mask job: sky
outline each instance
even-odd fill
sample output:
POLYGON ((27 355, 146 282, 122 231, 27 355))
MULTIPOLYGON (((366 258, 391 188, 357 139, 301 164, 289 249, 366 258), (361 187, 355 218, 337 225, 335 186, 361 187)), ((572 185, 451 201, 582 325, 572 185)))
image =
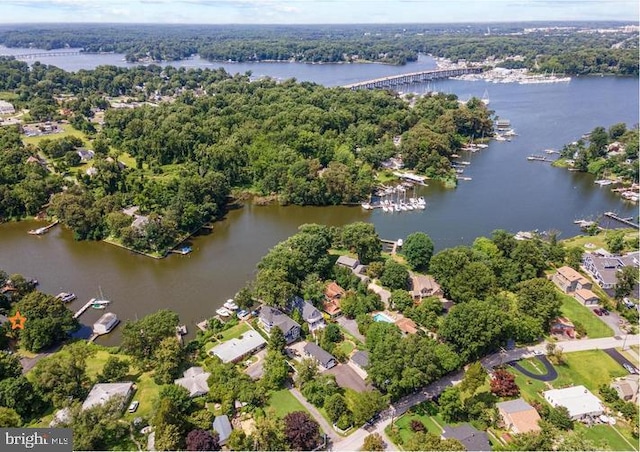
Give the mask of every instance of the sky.
POLYGON ((79 22, 169 23, 228 24, 284 24, 369 23, 440 23, 463 22, 505 22, 539 20, 618 20, 639 22, 639 0, 364 0, 0 0, 0 23, 79 22))

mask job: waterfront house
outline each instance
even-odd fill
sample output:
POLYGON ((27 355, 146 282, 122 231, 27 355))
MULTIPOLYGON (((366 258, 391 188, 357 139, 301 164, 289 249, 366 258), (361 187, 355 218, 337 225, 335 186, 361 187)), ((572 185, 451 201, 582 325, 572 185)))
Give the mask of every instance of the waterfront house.
POLYGON ((0 114, 5 115, 14 114, 15 112, 15 107, 10 103, 6 101, 2 100, 0 100, 0 114))
POLYGON ((212 424, 213 430, 218 433, 219 437, 218 442, 221 446, 225 446, 230 436, 233 429, 231 424, 227 415, 223 415, 219 416, 216 416, 212 424))
POLYGON ((630 401, 636 403, 638 402, 639 396, 640 385, 639 384, 639 374, 630 374, 628 376, 614 380, 611 384, 610 387, 615 390, 620 398, 625 401, 630 401))
POLYGON ((273 327, 277 327, 281 329, 284 335, 287 344, 294 342, 300 337, 300 325, 278 309, 268 306, 264 306, 260 309, 259 320, 260 324, 267 334, 269 334, 273 327))
POLYGON ((597 305, 600 300, 598 296, 589 289, 577 289, 574 294, 574 298, 585 305, 597 305))
POLYGON ((237 362, 249 355, 250 355, 266 346, 266 340, 256 331, 252 330, 245 333, 239 338, 234 338, 229 340, 210 349, 208 353, 221 359, 223 363, 237 362))
POLYGON ((575 332, 575 327, 573 323, 568 319, 564 317, 558 317, 552 321, 550 331, 552 334, 556 334, 565 335, 569 337, 574 338, 576 333, 575 332))
POLYGON ((329 369, 337 365, 337 361, 335 357, 314 343, 309 341, 303 348, 305 355, 314 359, 321 366, 323 370, 329 369))
POLYGON ((290 309, 293 313, 294 310, 299 312, 302 318, 308 325, 311 332, 317 330, 326 326, 322 313, 310 303, 304 300, 300 297, 297 296, 292 299, 290 309))
POLYGON ((469 451, 491 451, 491 447, 489 442, 487 433, 482 431, 478 430, 469 424, 463 424, 458 426, 453 426, 445 425, 442 434, 442 438, 447 439, 456 439, 469 451))
POLYGON ((580 420, 588 418, 592 418, 601 415, 604 411, 604 407, 600 400, 587 389, 584 386, 580 385, 566 388, 550 390, 543 392, 544 399, 554 407, 563 406, 568 410, 571 419, 576 420, 580 420))
POLYGON ((411 277, 412 286, 411 295, 415 301, 420 301, 424 298, 435 296, 439 297, 443 296, 443 291, 439 285, 432 276, 426 275, 421 275, 413 274, 411 277))
POLYGON ((360 265, 360 263, 358 259, 353 258, 346 256, 341 256, 336 260, 336 265, 342 266, 348 268, 353 271, 360 265))
POLYGON ((583 257, 583 266, 593 277, 600 287, 606 290, 613 290, 617 284, 617 274, 619 270, 626 266, 632 266, 638 268, 640 263, 639 256, 639 252, 634 252, 621 256, 601 256, 595 253, 586 253, 583 257))
POLYGON ((209 389, 207 381, 211 374, 207 372, 201 367, 194 366, 183 372, 184 377, 174 380, 174 384, 184 387, 189 393, 190 397, 195 397, 204 395, 208 393, 209 389))
POLYGON ((576 270, 568 266, 564 266, 557 269, 557 271, 552 275, 552 280, 563 292, 568 293, 574 292, 579 289, 591 289, 592 283, 576 270))
POLYGON ((526 402, 521 398, 518 399, 497 403, 498 412, 506 429, 516 434, 523 433, 540 431, 541 429, 538 423, 541 419, 536 409, 526 402))
POLYGON ((82 405, 82 411, 96 406, 103 405, 112 398, 117 397, 122 397, 121 409, 123 409, 133 392, 134 388, 134 382, 119 382, 117 383, 100 383, 93 386, 82 405))

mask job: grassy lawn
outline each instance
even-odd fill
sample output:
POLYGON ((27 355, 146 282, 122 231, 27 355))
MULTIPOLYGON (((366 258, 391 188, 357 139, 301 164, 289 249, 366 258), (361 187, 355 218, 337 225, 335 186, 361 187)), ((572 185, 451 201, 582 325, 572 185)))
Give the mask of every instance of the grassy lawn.
POLYGON ((572 321, 581 323, 586 328, 588 338, 596 338, 609 337, 613 336, 613 332, 609 326, 602 321, 588 308, 583 305, 572 297, 563 294, 561 308, 562 315, 568 318, 572 321))
MULTIPOLYGON (((596 235, 592 236, 576 236, 562 241, 563 244, 568 247, 572 247, 576 246, 584 249, 587 251, 596 249, 601 248, 608 249, 605 240, 607 233, 605 232, 601 232, 596 235), (585 248, 585 244, 592 244, 596 246, 592 248, 585 248)), ((632 229, 624 229, 625 237, 625 241, 634 238, 638 233, 632 229)))
POLYGON ((583 385, 596 394, 600 385, 607 384, 615 377, 625 376, 629 373, 624 369, 612 358, 603 351, 599 350, 590 350, 581 352, 569 353, 565 354, 565 364, 560 366, 556 366, 559 375, 557 379, 551 383, 557 388, 575 385, 583 385))
POLYGON ((222 336, 220 340, 222 341, 226 341, 233 338, 238 338, 246 332, 251 330, 250 326, 243 322, 222 332, 222 336))
POLYGON ((38 136, 30 137, 23 137, 23 142, 26 144, 32 144, 36 146, 44 139, 51 139, 53 140, 62 138, 68 136, 75 136, 81 139, 85 144, 89 141, 86 135, 82 132, 75 129, 69 124, 59 124, 59 126, 62 130, 61 132, 50 134, 38 136))
POLYGON ((346 356, 350 356, 351 352, 355 349, 355 344, 350 340, 343 340, 337 348, 346 356))
POLYGON ((633 439, 628 432, 624 432, 617 424, 615 427, 608 425, 596 425, 588 427, 576 422, 576 430, 583 431, 586 438, 594 442, 598 446, 603 440, 613 451, 619 451, 638 450, 637 440, 633 439))
POLYGON ((269 399, 268 406, 269 407, 274 409, 277 416, 283 418, 286 414, 297 411, 302 411, 307 412, 306 408, 291 394, 289 390, 283 389, 272 393, 269 399))
POLYGON ((137 400, 140 404, 135 413, 131 413, 125 412, 124 419, 128 420, 132 420, 136 417, 142 417, 148 419, 152 418, 155 412, 155 408, 159 398, 159 393, 161 386, 155 383, 153 379, 152 372, 147 372, 140 375, 136 380, 136 390, 131 400, 137 400))

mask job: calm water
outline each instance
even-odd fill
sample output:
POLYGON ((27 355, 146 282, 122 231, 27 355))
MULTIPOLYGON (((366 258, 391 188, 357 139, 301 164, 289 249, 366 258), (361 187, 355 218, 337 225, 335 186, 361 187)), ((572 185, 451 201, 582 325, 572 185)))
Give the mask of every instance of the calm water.
MULTIPOLYGON (((187 256, 172 256, 158 262, 103 243, 75 242, 68 231, 58 227, 42 238, 25 234, 35 224, 29 223, 0 225, 0 268, 40 279, 42 291, 54 294, 63 291, 73 291, 80 297, 71 307, 76 309, 100 290, 112 301, 110 309, 123 319, 140 317, 161 308, 169 308, 178 312, 191 331, 195 330, 195 322, 211 316, 222 303, 254 276, 256 262, 274 245, 295 232, 299 224, 316 222, 331 225, 341 225, 356 221, 369 221, 375 224, 382 238, 396 239, 418 230, 428 232, 438 249, 472 242, 474 238, 501 227, 511 231, 538 229, 560 231, 562 238, 579 232, 572 222, 579 218, 594 218, 606 211, 615 211, 624 216, 637 216, 637 207, 622 201, 607 188, 594 185, 592 176, 567 172, 544 163, 527 161, 526 156, 550 148, 557 149, 599 125, 609 126, 617 122, 638 123, 638 81, 634 79, 589 78, 573 80, 568 84, 524 85, 489 84, 482 82, 442 81, 430 86, 414 85, 400 90, 422 92, 428 89, 454 93, 464 100, 472 95, 480 97, 487 88, 491 101, 490 106, 500 117, 509 119, 519 135, 510 142, 493 142, 487 150, 462 156, 472 164, 464 171, 473 181, 461 181, 457 189, 448 191, 436 184, 420 189, 429 204, 425 211, 393 214, 363 212, 359 207, 266 207, 248 206, 231 212, 207 234, 193 239, 194 252, 187 256)), ((237 72, 252 70, 253 74, 313 81, 332 86, 402 72, 409 72, 433 66, 433 61, 425 57, 418 62, 401 68, 379 65, 308 65, 291 63, 229 64, 237 72)), ((47 63, 71 69, 72 60, 87 68, 102 64, 124 64, 116 54, 42 59, 47 63), (91 58, 92 66, 77 59, 91 58)), ((80 320, 89 325, 100 316, 101 312, 90 310, 80 320)), ((117 344, 118 329, 100 341, 107 344, 117 344)), ((191 59, 181 64, 198 62, 191 59)))

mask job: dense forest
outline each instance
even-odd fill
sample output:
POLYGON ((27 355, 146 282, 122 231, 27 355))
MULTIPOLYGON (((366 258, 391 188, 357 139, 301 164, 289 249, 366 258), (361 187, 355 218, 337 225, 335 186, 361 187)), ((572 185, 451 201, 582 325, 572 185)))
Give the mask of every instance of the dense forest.
POLYGON ((0 43, 9 47, 64 48, 82 48, 88 52, 110 52, 125 53, 128 61, 168 61, 185 59, 197 54, 211 61, 294 61, 314 63, 371 61, 394 64, 404 64, 417 59, 419 53, 428 53, 453 60, 483 61, 487 58, 501 59, 517 55, 525 58, 517 65, 534 71, 563 73, 578 75, 607 73, 638 76, 638 34, 621 32, 598 33, 596 29, 607 27, 621 27, 622 23, 518 23, 512 24, 409 25, 297 26, 195 26, 121 25, 44 25, 15 28, 8 26, 0 28, 0 43))
POLYGON ((277 199, 281 204, 322 205, 359 202, 367 197, 375 186, 375 174, 384 160, 401 153, 406 166, 430 177, 455 184, 455 172, 451 165, 452 155, 473 136, 491 136, 493 126, 488 109, 478 98, 461 105, 455 96, 442 94, 415 99, 412 104, 388 91, 354 91, 289 80, 281 83, 268 79, 251 81, 247 75, 231 76, 222 70, 186 70, 153 66, 128 69, 105 66, 93 70, 70 73, 54 67, 34 63, 30 71, 27 64, 8 59, 0 60, 0 90, 11 91, 17 107, 26 108, 33 120, 63 119, 86 134, 87 140, 76 137, 48 138, 25 148, 17 128, 0 128, 6 162, 0 181, 0 211, 4 220, 36 214, 49 199, 48 208, 81 239, 98 239, 110 236, 133 248, 163 253, 174 241, 221 214, 232 189, 277 199), (75 149, 87 145, 95 151, 94 174, 75 170, 81 163, 75 149), (110 108, 105 96, 128 96, 139 101, 136 108, 110 108), (139 213, 147 218, 143 227, 134 228, 122 209, 134 205, 139 207, 139 213), (90 122, 96 111, 106 109, 102 125, 90 122), (31 155, 50 165, 26 163, 31 155), (153 104, 143 101, 163 99, 153 104), (65 177, 66 190, 60 192, 65 177), (55 169, 51 175, 44 168, 55 169))

